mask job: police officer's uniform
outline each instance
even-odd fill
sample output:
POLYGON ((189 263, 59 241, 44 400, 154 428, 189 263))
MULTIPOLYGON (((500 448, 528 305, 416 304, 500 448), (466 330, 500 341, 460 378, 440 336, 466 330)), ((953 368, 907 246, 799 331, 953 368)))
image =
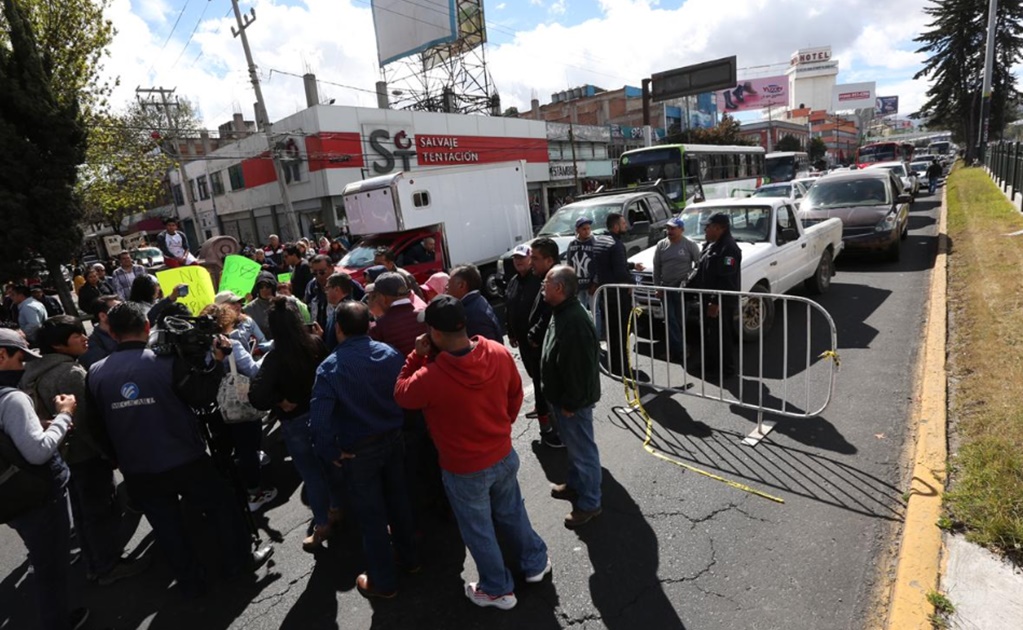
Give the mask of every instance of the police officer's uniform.
MULTIPOLYGON (((702 295, 703 315, 706 333, 704 340, 705 346, 704 368, 706 376, 715 376, 722 370, 726 379, 737 372, 736 352, 733 328, 739 311, 739 298, 730 296, 713 295, 702 295), (720 338, 723 361, 718 361, 718 341, 719 319, 709 317, 707 313, 708 307, 714 304, 720 304, 719 316, 723 333, 720 338)), ((696 276, 688 286, 692 288, 727 291, 741 291, 741 267, 742 253, 729 228, 714 243, 705 243, 696 276)), ((717 214, 709 218, 708 223, 716 223, 731 228, 728 216, 724 214, 717 214)))

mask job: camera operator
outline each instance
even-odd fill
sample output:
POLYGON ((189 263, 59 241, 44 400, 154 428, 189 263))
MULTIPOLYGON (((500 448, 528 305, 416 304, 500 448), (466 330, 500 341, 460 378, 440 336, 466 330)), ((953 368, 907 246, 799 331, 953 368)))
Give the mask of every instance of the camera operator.
POLYGON ((120 468, 130 495, 149 520, 159 547, 166 556, 185 595, 202 596, 206 587, 204 574, 187 536, 181 505, 181 498, 204 513, 222 555, 224 574, 235 575, 254 565, 246 526, 225 479, 220 476, 206 452, 196 411, 211 408, 223 373, 220 365, 231 348, 230 341, 220 335, 213 342, 214 364, 197 366, 181 356, 160 356, 147 347, 150 331, 144 305, 128 301, 112 308, 107 317, 112 336, 120 343, 116 351, 91 367, 86 384, 99 435, 120 468))

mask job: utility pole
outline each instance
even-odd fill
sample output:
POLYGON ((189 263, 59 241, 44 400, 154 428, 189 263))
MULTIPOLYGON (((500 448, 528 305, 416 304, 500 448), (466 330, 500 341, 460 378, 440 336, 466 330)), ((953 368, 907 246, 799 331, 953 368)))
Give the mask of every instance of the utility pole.
POLYGON ((574 186, 576 197, 580 192, 580 185, 577 160, 574 133, 574 127, 573 123, 569 123, 569 132, 568 136, 572 152, 574 186))
POLYGON ((982 93, 981 114, 979 129, 978 156, 979 161, 983 163, 988 140, 991 103, 992 79, 995 54, 995 44, 998 0, 989 0, 989 8, 986 51, 982 93))
POLYGON ((179 146, 180 132, 176 117, 171 115, 171 107, 180 107, 176 97, 172 104, 169 99, 177 89, 151 88, 145 88, 137 87, 136 93, 139 104, 144 109, 151 107, 161 108, 167 120, 168 129, 171 136, 164 144, 164 150, 174 160, 178 171, 183 198, 194 219, 199 223, 199 217, 196 210, 195 203, 184 167, 184 162, 179 152, 179 146), (156 102, 151 98, 155 95, 159 96, 161 102, 156 102), (145 101, 142 97, 143 93, 149 95, 150 99, 145 101))
POLYGON ((292 239, 298 239, 301 235, 298 219, 293 207, 278 152, 275 147, 272 131, 272 125, 269 119, 258 76, 245 31, 256 19, 255 8, 250 9, 250 14, 243 16, 239 7, 238 0, 232 0, 232 7, 237 23, 237 28, 231 27, 233 37, 240 37, 247 62, 250 77, 254 90, 257 102, 257 118, 263 118, 256 121, 264 130, 280 190, 286 218, 292 239))

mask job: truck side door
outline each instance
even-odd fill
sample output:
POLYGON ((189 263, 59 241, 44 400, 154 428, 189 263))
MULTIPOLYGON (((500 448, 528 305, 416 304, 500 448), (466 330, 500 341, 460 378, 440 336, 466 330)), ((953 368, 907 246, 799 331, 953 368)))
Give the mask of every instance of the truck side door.
POLYGON ((656 237, 653 231, 650 211, 647 200, 643 198, 632 201, 625 207, 625 215, 630 227, 630 231, 623 240, 626 248, 627 256, 631 256, 650 246, 650 239, 656 237), (646 226, 640 225, 637 229, 636 224, 645 224, 646 226))
POLYGON ((776 267, 777 281, 774 292, 781 293, 787 292, 806 277, 804 270, 810 255, 807 238, 802 233, 791 206, 786 204, 779 206, 776 213, 774 231, 774 243, 778 251, 775 259, 778 263, 776 267), (797 238, 785 238, 785 232, 789 235, 797 238))

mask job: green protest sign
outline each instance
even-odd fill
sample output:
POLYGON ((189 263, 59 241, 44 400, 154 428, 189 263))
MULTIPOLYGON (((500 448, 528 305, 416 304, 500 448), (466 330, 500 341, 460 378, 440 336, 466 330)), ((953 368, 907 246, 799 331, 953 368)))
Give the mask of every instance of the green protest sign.
POLYGON ((242 297, 251 292, 262 267, 259 263, 240 255, 230 255, 226 257, 219 287, 219 291, 231 291, 237 295, 242 297))
POLYGON ((278 279, 278 283, 282 284, 286 283, 290 283, 292 278, 293 273, 285 273, 281 274, 278 274, 277 279, 278 279))

